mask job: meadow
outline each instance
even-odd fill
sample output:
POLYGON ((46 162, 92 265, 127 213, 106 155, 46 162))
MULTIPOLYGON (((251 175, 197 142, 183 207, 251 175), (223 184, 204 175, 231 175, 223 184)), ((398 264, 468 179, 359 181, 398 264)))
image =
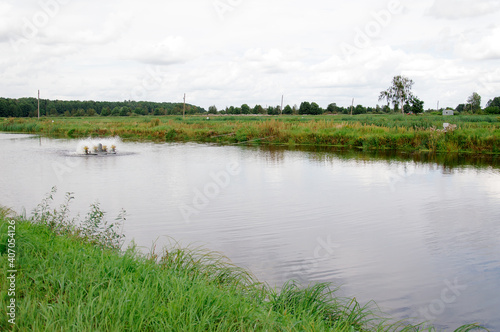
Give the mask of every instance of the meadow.
MULTIPOLYGON (((31 218, 16 216, 8 209, 0 207, 0 301, 0 329, 6 331, 265 331, 436 331, 432 328, 384 319, 373 303, 362 307, 355 299, 343 299, 335 296, 335 291, 329 284, 319 284, 303 287, 289 281, 280 289, 272 289, 256 280, 249 272, 234 266, 219 254, 200 249, 181 248, 175 245, 156 252, 154 247, 148 255, 141 254, 133 245, 120 251, 121 236, 114 229, 120 222, 108 223, 98 205, 93 205, 85 220, 77 224, 69 218, 68 204, 72 197, 67 193, 67 200, 57 209, 51 207, 52 192, 36 209, 31 218), (11 322, 6 309, 12 298, 16 299, 15 324, 11 322), (14 287, 8 276, 12 274, 5 267, 14 264, 17 271, 14 287), (16 251, 15 260, 8 256, 9 249, 16 251), (7 291, 15 288, 15 297, 7 291)), ((478 325, 473 324, 457 327, 456 332, 484 329, 478 325)))
POLYGON ((119 117, 60 117, 36 119, 32 118, 0 118, 0 131, 38 134, 49 137, 60 138, 74 138, 118 136, 126 140, 143 140, 159 142, 199 142, 225 144, 263 144, 297 146, 330 146, 363 150, 384 150, 454 152, 480 154, 500 154, 500 116, 476 115, 443 116, 435 115, 391 115, 356 115, 290 116, 191 116, 184 117, 174 116, 155 117, 149 116, 119 117), (450 123, 448 129, 444 128, 443 123, 450 123))

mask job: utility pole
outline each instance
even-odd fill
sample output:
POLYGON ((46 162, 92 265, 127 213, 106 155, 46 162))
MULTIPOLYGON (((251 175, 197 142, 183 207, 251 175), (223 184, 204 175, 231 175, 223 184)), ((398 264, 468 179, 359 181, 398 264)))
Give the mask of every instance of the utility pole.
POLYGON ((280 108, 281 112, 281 115, 283 115, 283 105, 284 95, 282 95, 281 102, 281 110, 280 108))
POLYGON ((439 111, 439 101, 438 99, 437 106, 437 111, 439 111))
POLYGON ((40 90, 38 90, 38 119, 40 119, 40 90))
POLYGON ((354 97, 352 100, 351 111, 351 115, 353 115, 353 109, 354 101, 354 97))
POLYGON ((186 103, 185 105, 186 99, 186 95, 184 92, 184 96, 183 101, 184 99, 183 108, 183 118, 185 117, 185 113, 186 103))

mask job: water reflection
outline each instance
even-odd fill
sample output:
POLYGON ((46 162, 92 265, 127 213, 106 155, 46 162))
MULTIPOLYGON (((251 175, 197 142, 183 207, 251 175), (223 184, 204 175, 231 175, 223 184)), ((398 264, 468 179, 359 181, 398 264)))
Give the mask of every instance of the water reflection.
POLYGON ((393 162, 405 162, 412 161, 416 163, 434 164, 438 165, 442 169, 444 173, 448 173, 453 169, 462 167, 485 168, 492 167, 496 169, 500 169, 500 155, 491 154, 487 155, 451 153, 411 152, 406 152, 389 150, 377 151, 372 151, 345 149, 329 147, 295 146, 291 147, 287 146, 246 146, 241 149, 259 152, 259 156, 270 163, 277 164, 281 164, 284 162, 286 153, 295 152, 306 153, 311 160, 321 163, 324 162, 331 162, 335 160, 340 160, 357 161, 361 164, 368 162, 382 161, 393 162))
POLYGON ((112 158, 70 157, 77 141, 42 139, 42 147, 36 139, 3 139, 0 133, 0 145, 7 158, 0 158, 0 202, 19 210, 24 206, 30 211, 55 184, 61 194, 68 191, 76 193, 75 208, 83 211, 97 199, 112 217, 125 207, 129 215, 125 229, 126 235, 148 250, 154 241, 172 237, 183 245, 200 244, 227 255, 235 264, 248 268, 261 280, 278 287, 291 277, 305 284, 313 282, 330 282, 341 287, 339 295, 354 296, 363 303, 374 300, 386 311, 401 319, 419 315, 421 320, 426 320, 424 312, 432 313, 432 322, 444 328, 474 321, 481 321, 500 329, 500 319, 495 311, 500 305, 500 172, 497 156, 475 158, 469 155, 415 154, 392 152, 361 152, 326 149, 271 147, 243 147, 190 144, 123 143, 120 155, 112 158), (240 172, 216 180, 213 174, 222 174, 232 162, 239 164, 240 172), (187 223, 179 208, 185 206, 196 207, 196 211, 187 223), (448 291, 450 283, 457 283, 460 296, 448 291), (429 306, 447 304, 438 314, 429 306), (58 173, 55 165, 62 165, 63 173, 58 173), (445 303, 440 297, 443 292, 448 296, 445 303), (192 201, 199 199, 197 207, 192 201))

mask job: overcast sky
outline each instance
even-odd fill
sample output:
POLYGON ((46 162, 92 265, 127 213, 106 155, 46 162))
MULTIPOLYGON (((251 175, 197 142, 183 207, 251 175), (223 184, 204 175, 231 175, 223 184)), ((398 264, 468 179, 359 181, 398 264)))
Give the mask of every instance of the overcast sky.
POLYGON ((309 1, 289 0, 145 0, 141 1, 119 0, 0 0, 0 96, 13 98, 35 96, 40 88, 42 98, 70 100, 105 100, 109 101, 138 100, 180 102, 186 92, 187 102, 206 108, 213 104, 220 108, 244 104, 279 105, 283 94, 285 103, 292 105, 305 101, 316 102, 324 107, 333 102, 347 107, 355 97, 355 105, 376 106, 380 92, 390 86, 392 77, 403 74, 414 80, 413 93, 425 102, 425 108, 435 108, 439 99, 441 107, 456 107, 475 91, 482 95, 483 107, 489 99, 500 95, 500 0, 355 0, 351 1, 313 0, 309 1))

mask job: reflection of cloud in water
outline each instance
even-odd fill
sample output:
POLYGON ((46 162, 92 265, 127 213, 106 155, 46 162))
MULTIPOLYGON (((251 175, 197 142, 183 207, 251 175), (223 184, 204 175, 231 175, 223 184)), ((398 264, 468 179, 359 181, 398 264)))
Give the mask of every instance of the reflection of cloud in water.
POLYGON ((487 177, 484 181, 483 187, 487 190, 490 196, 500 200, 500 180, 498 176, 498 172, 497 174, 493 175, 487 177))

